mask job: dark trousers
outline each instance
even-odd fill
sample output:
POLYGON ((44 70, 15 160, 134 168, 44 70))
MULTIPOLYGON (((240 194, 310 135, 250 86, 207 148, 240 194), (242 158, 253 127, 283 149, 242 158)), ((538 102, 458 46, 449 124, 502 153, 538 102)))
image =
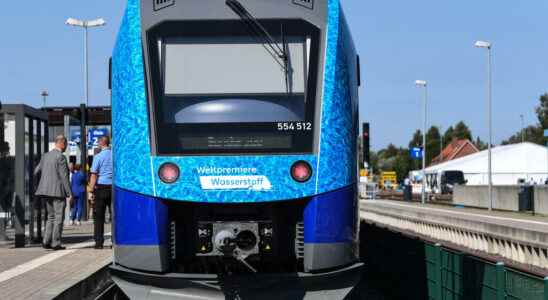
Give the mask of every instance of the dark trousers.
POLYGON ((36 224, 36 235, 35 239, 41 241, 42 241, 43 237, 42 236, 42 232, 43 220, 46 221, 48 217, 47 218, 47 213, 45 210, 45 199, 39 196, 35 196, 34 199, 33 205, 34 205, 36 224), (44 218, 41 217, 44 212, 44 218))
POLYGON ((93 211, 94 215, 94 239, 97 246, 103 246, 104 238, 104 232, 105 216, 106 208, 111 205, 111 188, 99 187, 95 192, 95 203, 93 211))

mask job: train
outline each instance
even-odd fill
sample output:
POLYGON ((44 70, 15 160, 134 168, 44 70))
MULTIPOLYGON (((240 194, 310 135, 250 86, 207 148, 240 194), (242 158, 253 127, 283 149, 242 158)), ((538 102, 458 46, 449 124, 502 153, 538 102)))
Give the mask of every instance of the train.
POLYGON ((110 63, 114 173, 113 194, 113 263, 109 270, 115 282, 131 299, 195 298, 197 294, 206 298, 243 297, 287 298, 322 295, 341 299, 358 278, 362 265, 359 258, 359 221, 357 148, 359 113, 360 62, 339 0, 128 0, 110 63))

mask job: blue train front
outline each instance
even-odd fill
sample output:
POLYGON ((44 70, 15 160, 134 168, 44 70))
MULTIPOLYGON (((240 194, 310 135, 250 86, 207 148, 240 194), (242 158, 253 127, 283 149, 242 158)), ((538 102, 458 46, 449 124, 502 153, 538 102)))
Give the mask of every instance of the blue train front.
POLYGON ((338 0, 129 0, 112 59, 112 92, 113 144, 115 164, 114 221, 115 264, 112 269, 115 278, 128 284, 161 286, 171 279, 217 279, 230 274, 331 274, 358 266, 358 211, 356 181, 359 63, 347 24, 338 0))

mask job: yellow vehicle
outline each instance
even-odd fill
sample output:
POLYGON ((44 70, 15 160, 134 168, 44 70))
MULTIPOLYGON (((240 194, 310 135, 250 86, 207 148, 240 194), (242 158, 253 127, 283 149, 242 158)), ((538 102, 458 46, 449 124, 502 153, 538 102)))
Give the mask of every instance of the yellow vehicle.
POLYGON ((397 187, 397 176, 396 172, 392 171, 386 171, 381 173, 379 184, 379 188, 382 190, 386 190, 388 189, 395 190, 397 187))

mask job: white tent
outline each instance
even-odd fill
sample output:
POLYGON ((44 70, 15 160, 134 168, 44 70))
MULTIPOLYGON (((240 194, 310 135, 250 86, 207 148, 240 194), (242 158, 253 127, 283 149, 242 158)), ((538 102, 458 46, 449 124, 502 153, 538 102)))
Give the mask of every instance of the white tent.
MULTIPOLYGON (((524 143, 493 147, 492 150, 492 179, 494 185, 509 185, 516 184, 520 178, 528 181, 532 180, 536 183, 544 183, 548 175, 548 152, 546 147, 531 143, 524 143)), ((488 181, 488 151, 485 150, 480 152, 432 166, 427 168, 426 172, 433 172, 449 170, 459 170, 463 172, 467 180, 469 185, 486 185, 488 181)))

